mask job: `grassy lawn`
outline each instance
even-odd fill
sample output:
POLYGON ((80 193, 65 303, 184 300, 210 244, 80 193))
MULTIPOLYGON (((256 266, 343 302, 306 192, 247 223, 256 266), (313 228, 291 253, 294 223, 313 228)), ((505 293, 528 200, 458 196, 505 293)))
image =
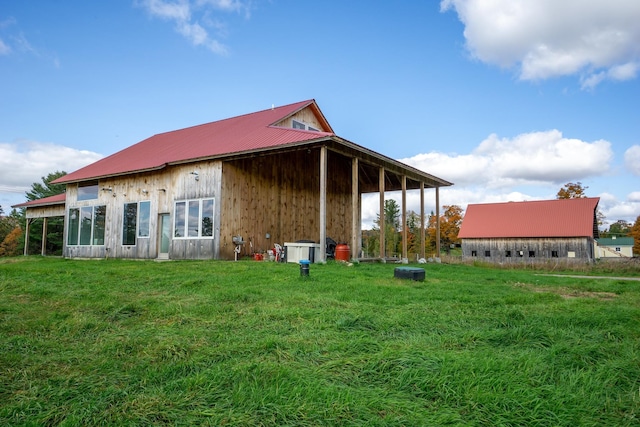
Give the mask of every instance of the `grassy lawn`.
POLYGON ((427 264, 425 282, 394 279, 392 264, 312 265, 309 278, 300 277, 298 265, 248 261, 226 262, 79 261, 54 258, 24 257, 0 260, 0 425, 70 425, 387 426, 458 425, 615 426, 640 425, 640 282, 611 279, 582 279, 541 276, 540 271, 491 269, 483 266, 427 264))

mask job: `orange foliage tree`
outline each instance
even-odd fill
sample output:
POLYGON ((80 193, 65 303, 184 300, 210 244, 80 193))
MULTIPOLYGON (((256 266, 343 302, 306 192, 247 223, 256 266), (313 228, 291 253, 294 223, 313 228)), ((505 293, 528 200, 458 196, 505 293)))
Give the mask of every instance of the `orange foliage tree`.
POLYGON ((19 244, 19 240, 22 235, 22 229, 19 227, 15 227, 4 239, 0 244, 0 257, 5 256, 15 256, 20 255, 19 244))
POLYGON ((633 238, 634 240, 633 252, 634 256, 640 256, 640 216, 638 216, 635 222, 631 228, 629 232, 629 236, 633 238))
MULTIPOLYGON (((444 212, 440 216, 440 242, 444 250, 448 251, 449 246, 459 242, 458 235, 463 218, 461 206, 456 205, 443 205, 444 212)), ((429 217, 427 232, 432 248, 436 246, 436 216, 432 213, 429 217)))
POLYGON ((583 185, 579 181, 575 183, 570 182, 564 185, 558 192, 556 196, 557 199, 564 199, 583 198, 587 197, 585 193, 588 187, 583 185))

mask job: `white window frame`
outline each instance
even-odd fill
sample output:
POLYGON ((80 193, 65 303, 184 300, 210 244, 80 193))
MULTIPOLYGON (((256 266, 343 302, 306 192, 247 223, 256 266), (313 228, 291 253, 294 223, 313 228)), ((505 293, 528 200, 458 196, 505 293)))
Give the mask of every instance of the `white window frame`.
MULTIPOLYGON (((122 246, 137 246, 137 239, 149 239, 151 232, 150 228, 151 212, 151 204, 150 200, 144 200, 142 201, 134 202, 130 202, 124 203, 123 208, 123 213, 126 209, 126 205, 136 205, 136 227, 135 232, 134 243, 130 244, 124 244, 124 235, 122 237, 122 246), (148 230, 148 234, 145 236, 140 235, 141 214, 141 210, 140 208, 142 203, 148 203, 149 207, 149 216, 147 224, 148 230)), ((124 233, 124 223, 125 217, 123 214, 123 223, 121 229, 124 233)))
POLYGON ((174 219, 172 222, 172 238, 178 240, 201 239, 214 239, 215 231, 215 198, 211 197, 204 197, 206 198, 178 200, 174 202, 174 219), (211 227, 211 236, 202 236, 203 206, 206 201, 211 201, 211 218, 212 222, 211 227), (197 235, 189 235, 189 206, 194 202, 198 203, 198 215, 197 222, 198 226, 197 231, 197 235), (184 204, 184 211, 182 217, 179 217, 178 212, 178 204, 184 204), (181 219, 183 223, 180 226, 181 235, 176 235, 177 228, 176 222, 181 219))
POLYGON ((65 238, 67 246, 80 246, 84 247, 91 246, 103 246, 105 245, 104 241, 106 237, 106 205, 94 205, 92 206, 78 206, 69 208, 68 213, 69 217, 68 222, 68 229, 65 238), (96 221, 96 210, 99 208, 104 208, 104 212, 105 218, 103 226, 105 227, 103 231, 103 243, 99 244, 95 243, 96 221), (89 243, 85 244, 81 243, 82 231, 82 209, 83 210, 91 209, 90 218, 91 218, 90 225, 89 243), (70 234, 75 230, 76 240, 74 243, 69 242, 70 234), (76 226, 72 228, 72 224, 77 221, 76 226), (76 219, 72 218, 74 214, 77 215, 76 219))

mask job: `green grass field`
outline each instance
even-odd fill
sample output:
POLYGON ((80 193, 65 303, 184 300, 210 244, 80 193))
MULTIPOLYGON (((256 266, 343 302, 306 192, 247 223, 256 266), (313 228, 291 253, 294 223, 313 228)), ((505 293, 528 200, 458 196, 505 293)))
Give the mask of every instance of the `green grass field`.
POLYGON ((67 425, 382 426, 475 425, 498 426, 640 426, 640 282, 616 279, 581 279, 543 276, 540 271, 496 269, 480 266, 436 264, 425 265, 427 279, 421 283, 393 278, 393 264, 311 265, 309 278, 301 278, 298 265, 248 261, 228 262, 79 261, 56 258, 24 257, 0 260, 0 425, 67 425))

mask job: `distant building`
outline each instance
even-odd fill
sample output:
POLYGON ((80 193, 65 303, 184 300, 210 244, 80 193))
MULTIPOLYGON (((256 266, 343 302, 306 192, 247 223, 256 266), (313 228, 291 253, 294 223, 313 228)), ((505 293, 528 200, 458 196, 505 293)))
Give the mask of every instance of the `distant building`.
POLYGON ((597 239, 597 258, 629 258, 633 257, 633 251, 634 239, 630 237, 618 237, 614 236, 610 238, 603 238, 597 239))
POLYGON ((462 250, 463 258, 502 263, 559 259, 591 261, 597 257, 595 240, 598 236, 596 213, 599 198, 577 198, 536 201, 479 204, 471 204, 467 208, 458 237, 462 242, 462 250))

